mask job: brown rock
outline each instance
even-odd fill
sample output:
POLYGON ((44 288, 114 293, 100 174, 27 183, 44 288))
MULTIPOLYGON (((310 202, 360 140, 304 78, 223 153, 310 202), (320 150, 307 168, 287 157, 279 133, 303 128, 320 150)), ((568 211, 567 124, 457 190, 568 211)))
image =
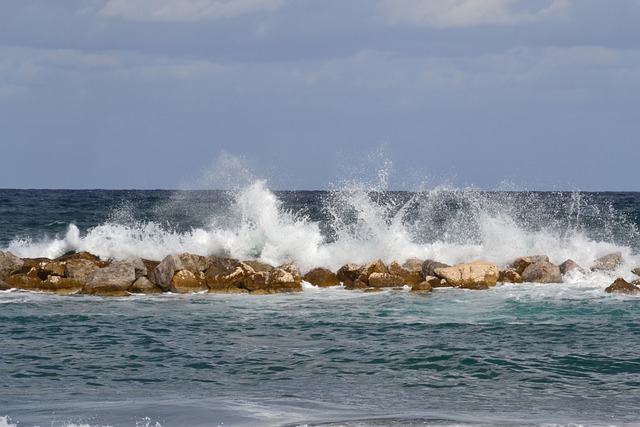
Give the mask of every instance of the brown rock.
POLYGON ((276 268, 268 273, 268 287, 278 293, 285 292, 300 292, 303 290, 302 285, 302 278, 298 268, 290 264, 276 268))
POLYGON ((12 288, 16 288, 24 290, 39 290, 41 286, 42 281, 39 277, 31 275, 25 275, 21 274, 19 275, 13 275, 6 278, 5 283, 12 288))
POLYGON ((130 293, 141 294, 156 294, 163 293, 161 289, 150 281, 146 276, 141 276, 126 290, 130 293))
POLYGON ((349 280, 344 282, 345 288, 345 290, 359 290, 368 288, 369 286, 368 284, 364 282, 359 279, 354 279, 356 280, 349 280))
POLYGON ((249 260, 247 261, 242 261, 246 264, 250 266, 254 269, 254 271, 258 272, 262 271, 263 272, 268 272, 274 269, 275 267, 267 263, 262 262, 257 260, 249 260))
POLYGON ((374 272, 368 278, 370 287, 378 288, 389 287, 401 286, 405 284, 405 282, 403 278, 399 276, 388 273, 384 273, 374 272))
POLYGON ((201 272, 205 271, 211 266, 213 262, 211 257, 187 253, 183 253, 178 256, 184 268, 182 269, 189 271, 195 275, 201 272))
POLYGON ((4 291, 12 289, 11 288, 11 286, 6 283, 2 280, 0 280, 0 291, 4 291))
POLYGON ((346 287, 348 281, 353 282, 358 279, 362 272, 364 268, 363 266, 356 264, 350 263, 341 267, 336 274, 339 281, 344 283, 346 287))
POLYGON ((549 262, 548 256, 544 255, 536 255, 532 256, 527 256, 518 258, 511 262, 508 268, 514 270, 521 276, 526 268, 530 265, 542 261, 549 262))
POLYGON ((637 286, 628 282, 621 277, 618 277, 610 286, 605 289, 605 292, 619 294, 636 295, 640 294, 640 287, 637 286))
POLYGON ((387 268, 390 274, 401 277, 403 280, 403 284, 411 286, 424 280, 424 278, 422 275, 422 269, 420 264, 420 269, 410 270, 403 267, 397 262, 393 260, 387 268))
POLYGON ((563 281, 562 274, 558 266, 547 261, 538 261, 526 267, 521 276, 524 282, 541 283, 562 283, 563 281))
POLYGON ((638 276, 640 276, 640 267, 637 267, 632 270, 632 273, 638 276))
POLYGON ((568 259, 559 265, 560 271, 563 276, 564 276, 573 272, 578 272, 582 274, 586 274, 586 272, 578 263, 571 259, 568 259))
POLYGON ((444 268, 437 268, 435 271, 436 276, 446 280, 451 286, 458 287, 469 289, 484 289, 496 285, 499 275, 499 271, 496 264, 480 261, 473 262, 444 268))
POLYGON ((381 292, 382 290, 381 288, 377 288, 369 287, 362 290, 364 291, 362 292, 367 293, 372 293, 381 292))
POLYGON ((607 272, 609 271, 613 271, 619 267, 622 263, 622 255, 620 252, 616 252, 604 256, 599 258, 595 262, 595 264, 591 267, 591 271, 603 271, 607 272))
POLYGON ((54 261, 65 262, 72 260, 77 260, 81 259, 91 261, 95 263, 100 262, 100 258, 97 256, 85 251, 77 252, 68 252, 54 259, 54 261))
POLYGON ((135 267, 132 263, 125 261, 115 262, 104 268, 94 271, 88 279, 86 284, 82 290, 82 294, 87 294, 107 296, 118 296, 127 295, 127 289, 133 284, 136 279, 135 267))
POLYGON ((318 267, 311 270, 304 275, 303 279, 312 285, 324 288, 325 287, 339 286, 340 282, 335 274, 331 270, 322 267, 318 267))
POLYGON ((522 277, 514 270, 508 269, 506 270, 501 270, 499 275, 498 282, 507 283, 522 283, 523 281, 522 277))
POLYGON ((422 266, 424 262, 423 260, 418 259, 414 258, 410 258, 405 261, 401 266, 410 271, 415 271, 422 272, 422 266))
POLYGON ((88 279, 93 272, 99 268, 95 261, 82 258, 74 258, 65 262, 64 276, 68 278, 76 281, 82 283, 86 283, 88 279))
POLYGON ((429 276, 435 276, 435 269, 440 268, 445 268, 450 267, 450 265, 440 262, 432 260, 425 260, 422 265, 421 268, 422 273, 425 278, 429 276))
POLYGON ((240 261, 236 261, 235 265, 222 273, 217 273, 222 266, 215 265, 206 270, 205 277, 206 283, 209 289, 218 293, 231 291, 235 291, 231 287, 240 288, 244 287, 243 282, 249 277, 257 273, 250 266, 240 261))
POLYGON ((260 291, 265 291, 270 290, 269 279, 269 272, 263 271, 259 271, 247 277, 242 283, 243 287, 251 292, 260 291))
MULTIPOLYGON (((426 293, 431 292, 433 291, 433 287, 431 285, 428 281, 423 281, 421 282, 413 285, 410 291, 412 293, 426 293)), ((432 277, 434 276, 429 276, 432 277)))
POLYGON ((179 270, 174 276, 171 281, 170 292, 182 294, 206 291, 208 290, 205 279, 204 274, 199 272, 197 276, 189 270, 179 270))
POLYGON ((427 276, 424 280, 430 284, 432 288, 444 288, 453 287, 446 280, 435 276, 427 276))
POLYGON ((38 276, 45 280, 48 276, 52 275, 59 276, 65 276, 65 268, 66 262, 62 261, 52 261, 50 262, 43 262, 39 264, 38 269, 38 276))
POLYGON ((5 279, 12 274, 16 273, 21 270, 24 264, 24 261, 16 256, 12 253, 8 251, 4 252, 0 251, 0 281, 5 279))
POLYGON ((40 286, 40 290, 61 294, 67 294, 74 293, 79 291, 83 288, 84 284, 72 279, 67 278, 53 275, 48 277, 45 281, 41 282, 40 286))

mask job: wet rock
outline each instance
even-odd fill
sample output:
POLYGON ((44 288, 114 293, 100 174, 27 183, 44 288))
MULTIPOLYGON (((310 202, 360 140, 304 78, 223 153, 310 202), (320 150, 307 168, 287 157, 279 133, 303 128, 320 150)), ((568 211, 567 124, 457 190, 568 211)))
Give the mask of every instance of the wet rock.
POLYGON ((446 280, 451 286, 469 289, 485 289, 496 285, 499 275, 499 271, 496 264, 482 261, 477 261, 469 263, 461 264, 450 267, 446 267, 436 268, 434 272, 436 276, 446 280))
POLYGON ((522 277, 523 273, 528 266, 540 262, 549 262, 549 259, 547 255, 535 255, 531 256, 526 256, 517 258, 509 264, 508 269, 515 270, 522 277))
POLYGON ((640 267, 637 267, 632 270, 632 273, 638 276, 640 276, 640 267))
POLYGON ((312 285, 324 288, 325 287, 339 286, 340 282, 335 274, 331 270, 322 267, 318 267, 311 270, 304 275, 303 279, 312 285))
POLYGON ((364 268, 363 266, 356 264, 350 263, 341 267, 336 274, 339 281, 344 283, 345 285, 349 282, 353 282, 359 278, 364 268))
POLYGON ((64 277, 52 275, 45 280, 41 282, 39 290, 61 294, 66 294, 75 293, 83 289, 84 283, 71 279, 64 277))
POLYGON ((16 288, 24 290, 39 290, 43 281, 36 275, 27 275, 21 274, 19 275, 13 275, 6 278, 5 283, 12 288, 16 288))
MULTIPOLYGON (((410 292, 413 293, 428 293, 433 291, 433 288, 429 282, 430 281, 425 281, 427 280, 414 284, 411 288, 410 292)), ((432 277, 434 276, 429 276, 432 277)), ((440 280, 439 278, 438 281, 440 280)))
POLYGON ((106 296, 120 296, 127 295, 127 289, 133 284, 136 279, 135 267, 132 263, 124 261, 119 262, 115 262, 104 268, 94 271, 88 279, 86 284, 82 290, 83 294, 99 295, 106 296))
POLYGON ((87 259, 81 258, 75 258, 69 260, 65 262, 64 276, 68 278, 76 281, 82 283, 86 283, 91 274, 99 268, 95 261, 87 259))
POLYGON ((559 265, 560 270, 562 275, 565 276, 572 273, 576 272, 582 274, 586 274, 586 272, 578 263, 571 259, 568 259, 559 265))
POLYGON ((522 283, 523 281, 522 277, 514 270, 508 269, 506 270, 501 270, 499 275, 498 282, 505 283, 522 283))
POLYGON ((302 285, 302 277, 297 267, 290 264, 276 268, 268 273, 268 282, 269 288, 278 293, 287 292, 300 292, 303 290, 302 285))
POLYGON ((169 291, 171 287, 171 281, 176 272, 186 269, 179 257, 174 255, 168 255, 149 273, 148 277, 150 281, 159 287, 165 292, 169 291))
POLYGON ((364 291, 362 292, 367 293, 371 293, 382 292, 382 289, 380 288, 369 287, 362 290, 364 291))
POLYGON ((24 261, 12 253, 8 251, 4 252, 0 251, 0 281, 5 279, 12 274, 16 273, 21 270, 24 264, 24 261))
POLYGON ((170 283, 169 291, 173 293, 184 294, 205 291, 209 289, 206 283, 205 277, 202 272, 198 272, 197 275, 187 269, 176 272, 170 283))
POLYGON ((183 253, 178 256, 182 264, 184 270, 186 270, 196 275, 201 272, 205 271, 211 266, 213 262, 211 257, 187 253, 183 253))
POLYGON ((275 267, 267 263, 256 260, 250 260, 246 261, 242 261, 246 264, 250 266, 254 269, 254 271, 258 272, 262 271, 263 272, 268 272, 274 269, 275 267))
POLYGON ((366 265, 362 271, 361 275, 359 276, 359 280, 369 285, 369 277, 374 273, 388 273, 387 267, 385 265, 382 260, 378 259, 366 265))
POLYGON ((636 295, 640 294, 640 287, 628 282, 621 277, 618 277, 610 286, 605 289, 605 293, 625 294, 630 295, 636 295))
POLYGON ((141 294, 158 294, 163 293, 161 289, 150 281, 146 276, 141 276, 126 290, 130 293, 141 294))
MULTIPOLYGON (((96 263, 100 262, 100 258, 97 256, 85 251, 77 252, 68 252, 54 259, 54 261, 65 262, 73 260, 81 260, 79 259, 90 261, 96 263)), ((100 267, 102 268, 106 266, 106 265, 100 267)))
POLYGON ((221 273, 218 273, 222 266, 220 265, 215 265, 206 270, 205 277, 205 282, 210 291, 215 293, 236 292, 235 288, 243 288, 245 280, 257 273, 252 268, 251 266, 237 260, 234 265, 221 273))
POLYGON ((134 268, 135 278, 137 279, 140 277, 149 275, 148 274, 147 266, 141 258, 137 257, 129 257, 119 262, 122 264, 127 264, 134 268))
POLYGON ((355 279, 357 280, 349 280, 344 282, 345 288, 345 290, 359 290, 369 288, 369 285, 359 279, 355 279))
POLYGON ((422 260, 414 258, 410 258, 405 261, 402 265, 402 267, 410 271, 415 271, 422 272, 422 266, 424 262, 424 260, 422 260))
POLYGON ((435 270, 438 268, 446 268, 450 267, 450 265, 436 261, 432 260, 425 260, 422 265, 421 268, 422 274, 425 278, 429 276, 435 276, 435 270))
POLYGON ((521 275, 524 282, 537 283, 562 283, 563 281, 562 274, 559 267, 556 265, 547 261, 539 261, 527 266, 521 275))
POLYGON ((52 261, 48 262, 41 262, 38 266, 38 276, 45 280, 48 276, 52 275, 57 276, 65 276, 65 268, 66 262, 62 261, 52 261))
POLYGON ((248 277, 243 281, 242 286, 250 292, 262 291, 266 291, 271 290, 269 284, 269 272, 265 271, 258 271, 248 277))
POLYGON ((368 278, 369 282, 369 286, 375 288, 392 287, 401 286, 405 284, 405 280, 401 277, 393 274, 388 273, 384 273, 374 272, 368 278))
POLYGON ((6 283, 2 280, 0 280, 0 291, 5 291, 11 289, 11 286, 6 283))
POLYGON ((616 253, 611 253, 597 259, 594 264, 591 268, 591 271, 601 271, 608 272, 616 270, 622 263, 622 256, 621 252, 614 252, 616 253))
POLYGON ((404 284, 411 286, 424 280, 422 273, 421 264, 419 269, 410 270, 400 265, 397 261, 394 261, 389 264, 387 268, 390 274, 397 276, 402 278, 404 284))

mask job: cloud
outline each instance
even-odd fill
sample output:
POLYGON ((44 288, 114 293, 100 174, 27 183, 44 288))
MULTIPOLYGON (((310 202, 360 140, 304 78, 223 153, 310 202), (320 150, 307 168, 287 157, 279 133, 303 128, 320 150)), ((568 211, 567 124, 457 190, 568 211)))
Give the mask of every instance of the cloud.
POLYGON ((286 0, 138 0, 134 1, 126 0, 109 0, 99 13, 105 17, 136 21, 154 21, 177 22, 211 21, 221 19, 230 18, 251 13, 272 11, 282 6, 286 0))
POLYGON ((419 0, 380 0, 378 4, 378 11, 384 16, 386 21, 393 25, 438 28, 446 28, 467 27, 483 25, 497 25, 504 26, 534 23, 546 17, 558 14, 566 10, 570 5, 571 0, 552 0, 527 2, 518 0, 431 0, 427 1, 419 0), (531 8, 534 3, 537 7, 531 8))

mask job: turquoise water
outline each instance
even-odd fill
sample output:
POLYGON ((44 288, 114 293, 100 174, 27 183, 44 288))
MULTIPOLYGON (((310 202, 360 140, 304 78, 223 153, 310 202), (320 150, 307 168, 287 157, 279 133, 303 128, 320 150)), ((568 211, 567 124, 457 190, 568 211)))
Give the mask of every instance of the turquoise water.
POLYGON ((335 265, 360 258, 426 256, 449 261, 477 256, 499 263, 527 253, 547 253, 556 264, 571 256, 586 267, 599 256, 612 250, 622 251, 625 261, 618 271, 574 276, 561 285, 503 284, 486 291, 443 289, 424 295, 409 294, 407 290, 373 293, 306 287, 302 293, 286 295, 171 295, 104 298, 77 295, 63 296, 11 291, 0 292, 0 427, 9 426, 333 426, 487 426, 491 425, 570 426, 640 426, 640 298, 603 293, 617 274, 632 279, 631 268, 639 265, 637 229, 640 198, 636 193, 604 194, 423 194, 386 194, 274 193, 258 187, 243 193, 243 202, 226 193, 120 192, 0 191, 0 248, 24 256, 50 256, 65 250, 87 250, 117 259, 135 253, 150 256, 185 250, 209 254, 254 255, 275 262, 293 259, 302 265, 335 265))

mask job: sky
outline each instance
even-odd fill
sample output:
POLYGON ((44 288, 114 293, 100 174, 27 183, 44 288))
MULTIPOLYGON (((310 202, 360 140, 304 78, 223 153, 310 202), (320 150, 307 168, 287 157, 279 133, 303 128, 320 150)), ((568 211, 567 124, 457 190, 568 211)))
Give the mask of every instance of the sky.
POLYGON ((224 188, 230 181, 261 178, 273 189, 328 189, 358 181, 390 189, 428 189, 444 186, 485 189, 616 191, 640 191, 640 0, 47 0, 0 0, 0 188, 84 188, 129 189, 224 188))

